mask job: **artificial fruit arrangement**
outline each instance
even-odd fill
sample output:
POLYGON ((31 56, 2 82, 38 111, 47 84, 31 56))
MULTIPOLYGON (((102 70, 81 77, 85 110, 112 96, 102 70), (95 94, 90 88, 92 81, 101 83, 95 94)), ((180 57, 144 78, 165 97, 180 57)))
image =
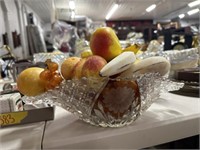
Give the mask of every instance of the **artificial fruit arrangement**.
POLYGON ((35 96, 35 99, 39 99, 42 100, 47 97, 58 97, 52 100, 54 104, 58 102, 66 109, 79 116, 79 118, 94 125, 106 127, 118 127, 130 124, 132 122, 145 110, 159 97, 160 90, 167 87, 161 87, 161 82, 165 81, 164 78, 169 72, 170 68, 170 63, 166 58, 158 56, 142 59, 138 59, 134 51, 127 49, 123 49, 120 44, 119 40, 113 29, 108 27, 102 27, 95 30, 90 39, 90 53, 84 53, 79 57, 75 56, 66 58, 60 65, 60 68, 48 60, 46 69, 38 69, 30 68, 32 71, 26 74, 27 69, 20 74, 17 81, 18 88, 21 93, 27 96, 35 96), (30 82, 36 87, 31 89, 29 86, 28 86, 30 82), (36 91, 30 94, 29 90, 36 91))

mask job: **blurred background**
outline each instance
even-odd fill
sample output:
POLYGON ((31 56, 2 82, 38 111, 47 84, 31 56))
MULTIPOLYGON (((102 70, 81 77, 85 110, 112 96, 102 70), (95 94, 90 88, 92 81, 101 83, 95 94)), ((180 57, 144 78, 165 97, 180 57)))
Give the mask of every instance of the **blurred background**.
POLYGON ((96 28, 106 26, 108 26, 114 29, 118 37, 123 48, 131 46, 134 50, 136 48, 143 52, 147 51, 157 53, 157 52, 173 50, 176 51, 199 47, 199 20, 200 0, 108 0, 110 1, 104 0, 0 0, 0 60, 2 66, 3 61, 10 61, 2 68, 5 68, 14 62, 20 61, 31 62, 35 59, 38 61, 42 61, 41 57, 46 58, 46 53, 53 52, 65 54, 69 56, 78 55, 85 49, 89 49, 88 44, 89 44, 90 36, 96 28))

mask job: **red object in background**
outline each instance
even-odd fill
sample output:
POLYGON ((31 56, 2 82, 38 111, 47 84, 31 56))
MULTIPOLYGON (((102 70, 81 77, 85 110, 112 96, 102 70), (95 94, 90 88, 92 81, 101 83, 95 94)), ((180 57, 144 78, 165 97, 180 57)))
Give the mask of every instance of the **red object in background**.
POLYGON ((60 50, 63 52, 70 52, 71 48, 69 44, 67 42, 63 42, 61 45, 60 50))

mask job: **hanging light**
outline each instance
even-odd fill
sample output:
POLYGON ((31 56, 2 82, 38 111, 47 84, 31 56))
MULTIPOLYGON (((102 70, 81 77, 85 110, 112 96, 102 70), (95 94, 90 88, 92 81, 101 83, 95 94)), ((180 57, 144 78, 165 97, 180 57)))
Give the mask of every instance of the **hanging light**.
POLYGON ((179 17, 181 19, 185 17, 185 14, 180 14, 179 17))
POLYGON ((75 18, 75 4, 74 0, 70 0, 69 3, 69 7, 71 11, 71 19, 74 20, 75 18))
POLYGON ((195 0, 197 1, 194 1, 188 4, 189 7, 193 7, 199 5, 200 5, 200 0, 195 0))
POLYGON ((115 3, 111 8, 107 15, 106 16, 106 20, 108 20, 113 14, 115 12, 119 6, 119 4, 115 3))
POLYGON ((156 8, 156 4, 153 4, 147 8, 146 9, 147 12, 150 12, 156 8))
POLYGON ((69 7, 71 10, 75 10, 75 4, 74 0, 70 0, 69 3, 69 7))
POLYGON ((198 7, 197 9, 194 9, 187 12, 188 15, 192 15, 198 13, 199 11, 198 7))

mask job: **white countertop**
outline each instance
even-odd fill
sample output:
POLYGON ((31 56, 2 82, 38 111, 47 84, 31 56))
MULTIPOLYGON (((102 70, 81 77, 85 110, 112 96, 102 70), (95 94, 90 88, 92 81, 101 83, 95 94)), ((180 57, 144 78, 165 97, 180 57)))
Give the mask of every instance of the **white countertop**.
POLYGON ((56 107, 55 118, 53 121, 48 121, 45 128, 45 122, 36 123, 19 126, 4 128, 0 129, 0 147, 4 149, 40 149, 42 145, 43 149, 96 149, 136 149, 148 147, 184 138, 199 134, 200 130, 200 102, 199 98, 187 97, 169 93, 165 93, 152 106, 135 121, 131 125, 120 128, 105 128, 93 126, 82 121, 78 120, 78 118, 60 107, 56 107), (44 136, 42 141, 43 130, 44 132, 44 136))
POLYGON ((87 149, 92 149, 96 148, 103 149, 110 149, 108 148, 117 149, 117 148, 124 149, 135 149, 148 147, 188 137, 199 134, 200 104, 200 100, 197 98, 187 97, 168 93, 162 95, 160 99, 155 102, 143 115, 138 118, 135 122, 128 126, 120 128, 108 128, 96 127, 85 123, 79 120, 75 117, 66 111, 57 107, 55 120, 47 123, 45 134, 44 138, 43 147, 47 149, 51 148, 55 149, 64 148, 76 149, 80 148, 87 149))
POLYGON ((0 130, 0 149, 3 150, 23 150, 28 149, 37 150, 41 149, 41 144, 43 136, 44 126, 45 128, 45 123, 43 122, 38 122, 40 123, 35 123, 23 125, 10 127, 2 128, 0 130))

